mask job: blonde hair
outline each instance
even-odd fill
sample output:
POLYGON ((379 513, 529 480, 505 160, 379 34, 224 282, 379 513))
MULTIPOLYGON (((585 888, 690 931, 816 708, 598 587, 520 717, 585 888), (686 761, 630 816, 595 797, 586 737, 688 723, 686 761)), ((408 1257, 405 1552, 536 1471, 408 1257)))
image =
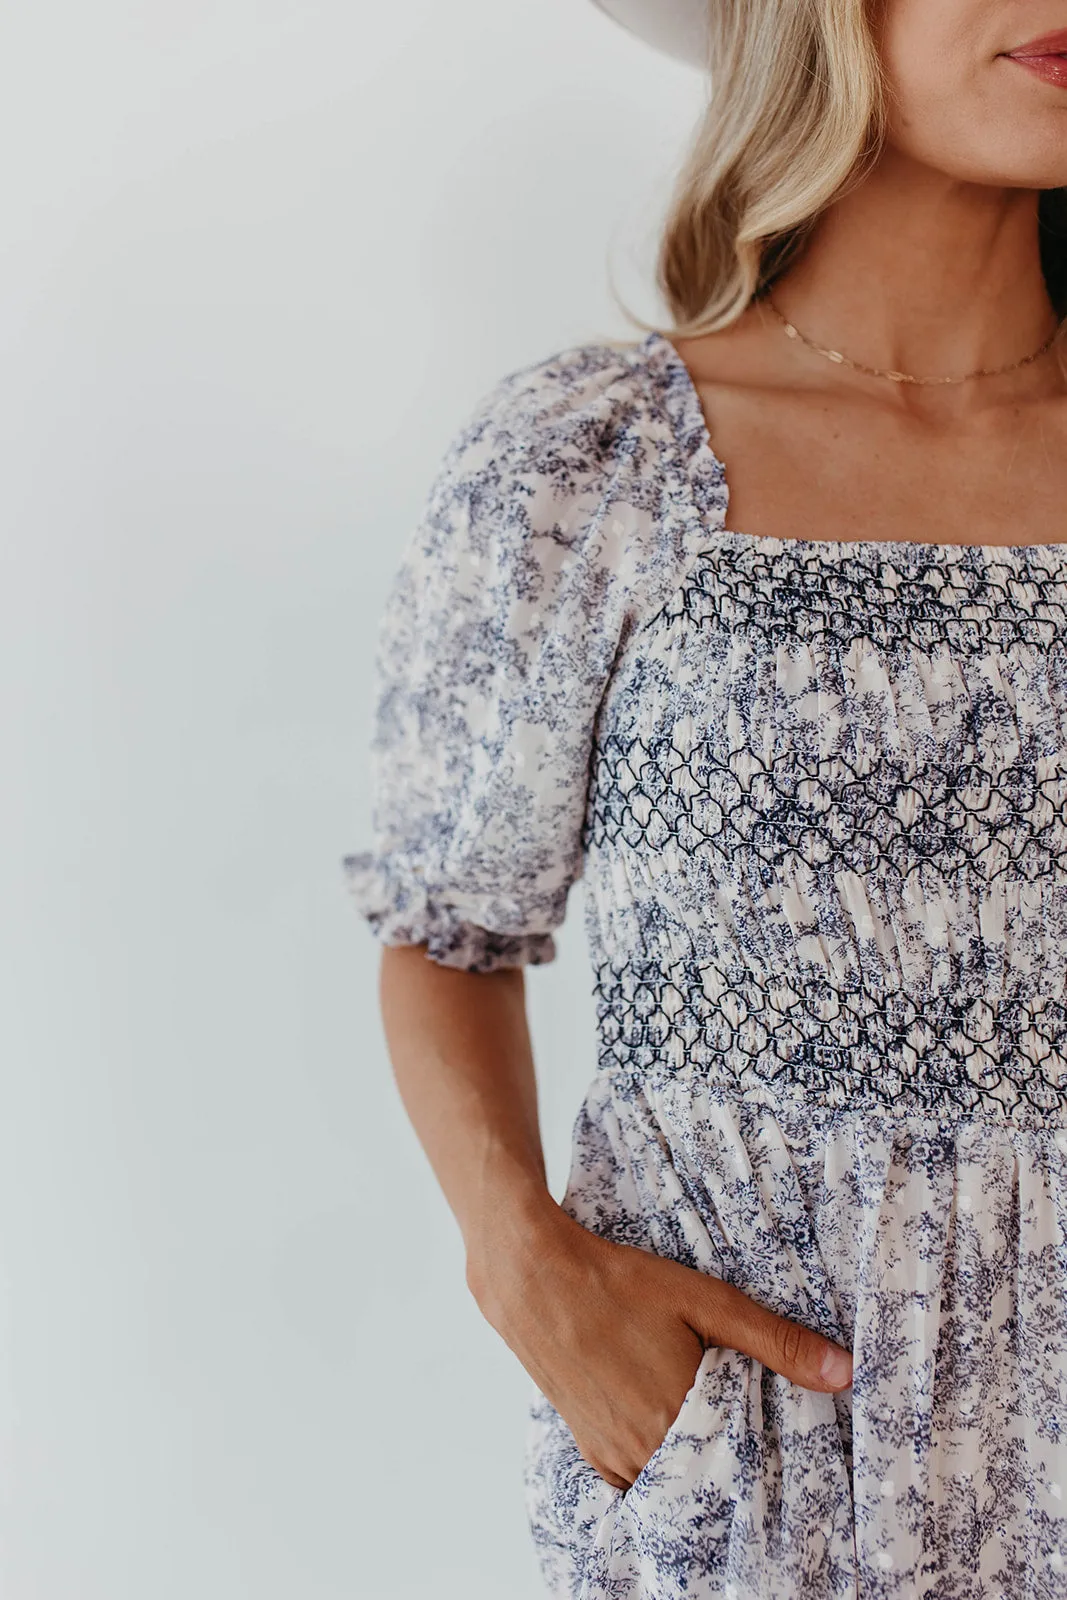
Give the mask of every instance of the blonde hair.
MULTIPOLYGON (((655 282, 674 321, 669 333, 689 337, 727 327, 800 253, 822 211, 865 176, 879 153, 886 124, 887 88, 867 15, 869 0, 714 0, 709 9, 711 95, 677 179, 661 239, 655 282)), ((1041 195, 1042 256, 1052 299, 1061 317, 1067 312, 1067 191, 1059 189, 1041 195)), ((633 322, 647 329, 655 326, 628 312, 633 322)))

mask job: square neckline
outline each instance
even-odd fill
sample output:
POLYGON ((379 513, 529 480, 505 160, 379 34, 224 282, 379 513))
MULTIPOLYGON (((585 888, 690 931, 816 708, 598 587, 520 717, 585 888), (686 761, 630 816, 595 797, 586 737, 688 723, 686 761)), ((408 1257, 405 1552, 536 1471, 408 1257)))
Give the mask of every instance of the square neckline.
POLYGON ((720 537, 782 551, 794 546, 806 552, 855 550, 858 554, 882 551, 899 554, 927 551, 956 559, 970 550, 988 556, 1030 557, 1043 550, 1067 556, 1067 540, 1020 544, 1009 544, 891 539, 826 539, 760 534, 731 529, 726 526, 730 490, 726 465, 713 448, 707 417, 692 373, 669 337, 659 329, 651 329, 637 347, 647 361, 660 362, 667 384, 663 399, 675 444, 686 453, 689 473, 710 472, 715 479, 722 508, 722 521, 717 531, 720 537))

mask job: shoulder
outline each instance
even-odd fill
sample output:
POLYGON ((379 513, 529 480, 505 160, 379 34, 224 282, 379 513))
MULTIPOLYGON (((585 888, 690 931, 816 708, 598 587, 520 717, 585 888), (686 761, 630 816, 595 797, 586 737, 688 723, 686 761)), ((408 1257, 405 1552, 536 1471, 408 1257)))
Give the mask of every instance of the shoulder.
POLYGON ((599 339, 572 344, 503 374, 486 390, 456 430, 430 492, 428 507, 409 544, 402 587, 446 596, 449 607, 469 601, 472 612, 499 620, 517 611, 512 632, 531 645, 550 613, 557 636, 613 638, 631 617, 654 611, 721 517, 726 493, 718 463, 703 444, 702 413, 685 368, 666 337, 654 335, 630 342, 599 339), (522 607, 540 619, 533 625, 522 607))
POLYGON ((659 349, 645 340, 592 339, 566 346, 503 374, 481 395, 454 434, 445 461, 451 473, 492 483, 548 489, 559 495, 586 491, 616 480, 621 469, 628 477, 654 469, 657 454, 672 441, 672 427, 656 357, 659 349))

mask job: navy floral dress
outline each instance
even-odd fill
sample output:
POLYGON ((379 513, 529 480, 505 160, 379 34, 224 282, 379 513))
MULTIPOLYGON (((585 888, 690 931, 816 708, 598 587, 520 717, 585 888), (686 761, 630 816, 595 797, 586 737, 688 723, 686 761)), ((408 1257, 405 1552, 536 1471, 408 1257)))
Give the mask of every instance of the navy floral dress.
POLYGON ((580 877, 598 1020, 598 1061, 575 1119, 565 1209, 588 1228, 709 1272, 854 1351, 854 1386, 838 1396, 808 1391, 734 1350, 709 1348, 669 1433, 628 1490, 615 1489, 582 1458, 564 1420, 536 1387, 530 1397, 524 1477, 530 1528, 549 1592, 567 1600, 1047 1600, 1067 1594, 1067 547, 766 538, 727 529, 728 488, 688 371, 671 342, 657 331, 638 341, 581 343, 502 378, 455 435, 397 570, 379 640, 373 848, 343 858, 348 887, 381 942, 426 943, 432 960, 473 971, 551 961, 571 885, 580 877))

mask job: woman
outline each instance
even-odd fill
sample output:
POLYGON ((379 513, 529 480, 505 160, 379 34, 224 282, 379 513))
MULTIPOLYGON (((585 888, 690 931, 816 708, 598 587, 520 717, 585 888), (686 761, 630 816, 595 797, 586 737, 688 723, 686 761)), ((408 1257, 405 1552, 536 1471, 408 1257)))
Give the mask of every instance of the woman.
POLYGON ((382 1015, 402 1096, 463 1232, 471 1292, 533 1378, 525 1475, 531 1528, 549 1591, 583 1600, 925 1596, 943 1600, 1067 1596, 1067 371, 1058 331, 1067 306, 1067 2, 1035 0, 713 0, 707 14, 713 95, 668 217, 659 276, 673 324, 630 343, 590 340, 504 377, 457 433, 399 569, 380 635, 375 848, 345 859, 351 890, 382 943, 382 1015), (560 1203, 545 1188, 522 968, 551 960, 570 885, 581 875, 598 1010, 600 1059, 574 1125, 572 1172, 560 1203))

